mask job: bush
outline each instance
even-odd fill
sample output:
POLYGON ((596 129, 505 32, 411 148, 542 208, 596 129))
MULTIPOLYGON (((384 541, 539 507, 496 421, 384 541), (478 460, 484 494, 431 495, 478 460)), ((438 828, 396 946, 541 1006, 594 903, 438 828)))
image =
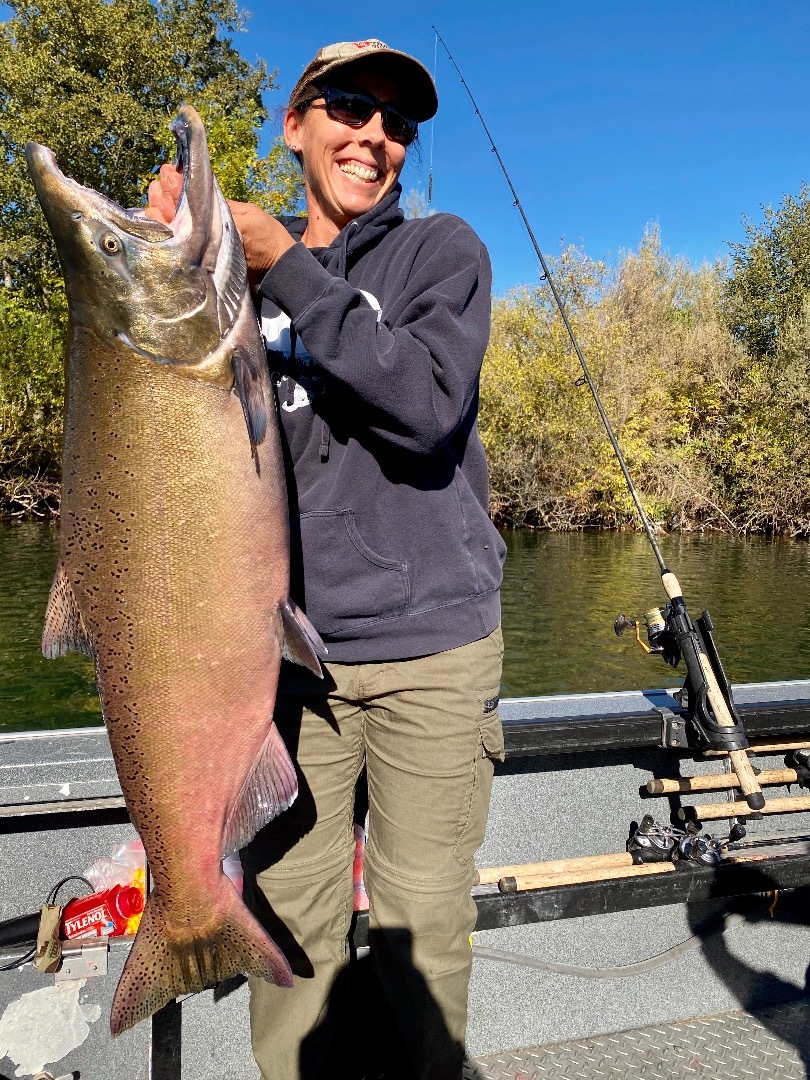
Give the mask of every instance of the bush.
MULTIPOLYGON (((637 251, 624 253, 613 271, 568 248, 551 268, 648 516, 663 527, 810 534, 810 307, 784 324, 774 364, 754 361, 725 323, 726 279, 721 265, 698 268, 663 252, 655 230, 646 233, 637 251)), ((491 465, 493 515, 500 523, 560 529, 637 524, 635 511, 590 394, 581 384, 581 371, 562 324, 544 289, 521 289, 494 303, 492 340, 482 372, 481 429, 491 465)))
POLYGON ((28 512, 45 513, 56 508, 60 468, 64 390, 64 329, 66 321, 66 308, 63 291, 54 289, 47 308, 0 288, 0 510, 13 514, 28 512))

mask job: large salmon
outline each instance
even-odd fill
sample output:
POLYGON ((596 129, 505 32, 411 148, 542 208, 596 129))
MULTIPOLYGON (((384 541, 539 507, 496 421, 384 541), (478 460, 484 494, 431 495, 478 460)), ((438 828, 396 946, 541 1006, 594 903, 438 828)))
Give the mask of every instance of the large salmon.
POLYGON ((288 534, 287 505, 276 413, 262 342, 249 295, 242 242, 212 173, 203 125, 195 110, 185 106, 171 126, 178 141, 184 188, 171 227, 148 220, 62 175, 49 149, 32 143, 26 148, 30 170, 63 266, 70 312, 59 562, 48 605, 42 651, 51 657, 78 650, 94 658, 102 708, 126 805, 146 848, 153 884, 138 933, 114 997, 110 1028, 117 1035, 178 995, 202 989, 242 971, 285 985, 293 981, 288 962, 242 902, 221 868, 222 855, 239 847, 296 797, 296 775, 271 719, 282 653, 319 672, 323 643, 288 599, 288 534))

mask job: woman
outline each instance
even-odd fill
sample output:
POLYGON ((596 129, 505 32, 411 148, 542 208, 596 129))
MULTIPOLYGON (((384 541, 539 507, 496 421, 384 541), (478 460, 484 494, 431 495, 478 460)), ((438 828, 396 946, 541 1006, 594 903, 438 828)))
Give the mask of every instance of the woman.
MULTIPOLYGON (((470 897, 474 852, 483 840, 494 761, 504 755, 497 708, 502 659, 499 595, 504 546, 488 517, 487 467, 476 424, 479 373, 489 333, 491 275, 486 249, 465 222, 446 214, 404 222, 398 180, 418 125, 438 108, 433 80, 420 62, 375 40, 322 48, 293 89, 284 124, 284 139, 303 167, 307 217, 278 221, 251 204, 231 204, 245 247, 271 366, 276 375, 290 490, 293 596, 304 608, 330 650, 323 681, 285 664, 275 717, 299 772, 300 793, 294 806, 260 833, 243 854, 248 901, 287 954, 297 978, 292 992, 259 981, 250 987, 254 1053, 267 1080, 331 1074, 335 1070, 336 982, 348 963, 347 937, 352 911, 353 814, 355 786, 365 763, 368 778, 369 838, 365 859, 373 965, 401 1037, 404 1076, 461 1077, 475 907, 470 897)), ((150 192, 150 204, 173 213, 177 177, 166 168, 150 192)))

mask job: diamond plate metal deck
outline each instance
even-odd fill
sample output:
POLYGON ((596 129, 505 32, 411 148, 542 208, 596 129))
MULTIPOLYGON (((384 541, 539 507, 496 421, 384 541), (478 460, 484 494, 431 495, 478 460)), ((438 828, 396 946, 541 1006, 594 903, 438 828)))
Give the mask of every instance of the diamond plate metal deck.
POLYGON ((465 1067, 465 1080, 653 1080, 771 1080, 806 1080, 810 1075, 810 999, 758 1011, 756 1015, 741 1011, 667 1024, 653 1025, 615 1034, 505 1052, 480 1058, 465 1067))

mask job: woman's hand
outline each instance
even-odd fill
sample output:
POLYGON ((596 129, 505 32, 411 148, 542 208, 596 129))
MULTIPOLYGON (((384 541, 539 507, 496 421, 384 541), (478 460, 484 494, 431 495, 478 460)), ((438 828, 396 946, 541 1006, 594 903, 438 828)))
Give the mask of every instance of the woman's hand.
MULTIPOLYGON (((284 252, 295 243, 284 227, 269 214, 255 204, 228 200, 228 204, 244 245, 250 286, 254 291, 262 279, 284 252)), ((146 216, 167 225, 173 220, 182 190, 182 173, 172 164, 165 164, 160 167, 158 177, 150 182, 148 189, 148 205, 145 211, 146 216)))
POLYGON ((228 200, 228 204, 243 241, 248 269, 248 277, 251 288, 255 289, 265 275, 295 242, 281 223, 255 204, 228 200))
POLYGON ((163 164, 160 168, 157 179, 151 181, 148 187, 148 205, 145 211, 145 216, 167 225, 173 220, 182 190, 182 173, 172 164, 163 164))

